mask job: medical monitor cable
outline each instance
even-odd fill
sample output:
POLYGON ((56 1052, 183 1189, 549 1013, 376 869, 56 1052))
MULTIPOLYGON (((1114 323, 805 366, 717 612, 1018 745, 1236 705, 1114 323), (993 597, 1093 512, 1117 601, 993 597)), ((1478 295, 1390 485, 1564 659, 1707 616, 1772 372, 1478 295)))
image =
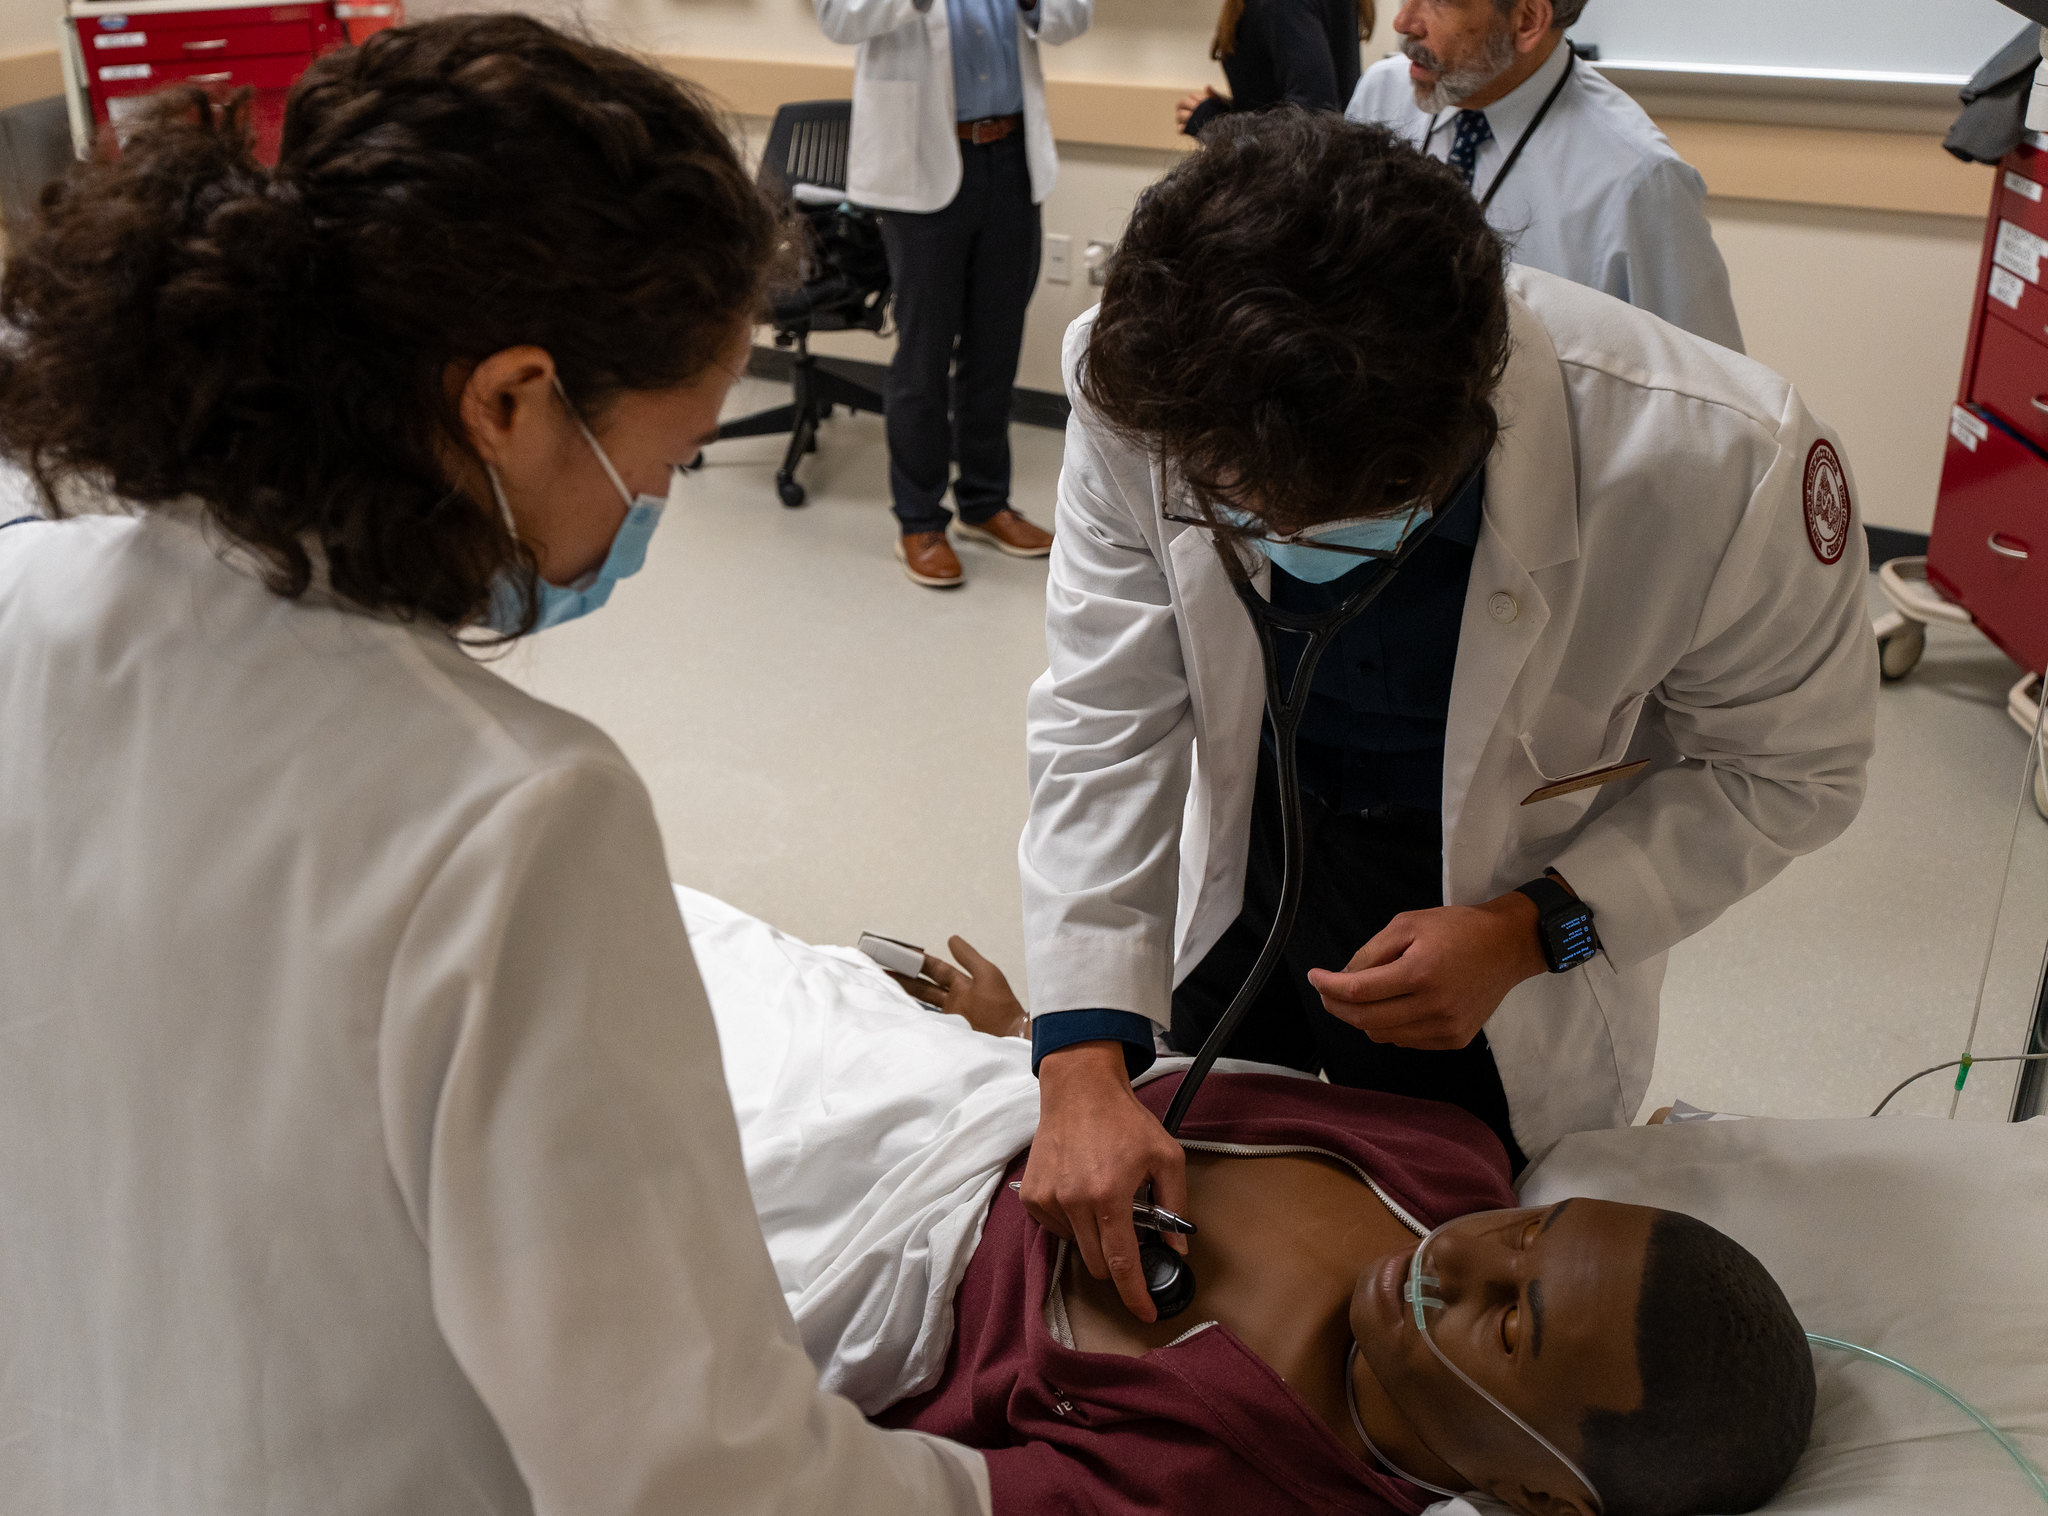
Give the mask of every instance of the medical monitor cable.
POLYGON ((2034 768, 2041 759, 2044 718, 2048 718, 2048 678, 2037 684, 2037 714, 2022 768, 2019 793, 2000 882, 1961 1058, 1922 1070, 1893 1089, 1871 1114, 1878 1115, 1895 1095, 1921 1077, 1955 1066, 1959 1070, 1946 1117, 1955 1120, 1961 1095, 1972 1066, 1980 1062, 2034 1061, 2044 1055, 2035 1053, 1979 1059, 1974 1056, 1974 1047, 2011 875, 2022 818, 2029 807, 2034 768))

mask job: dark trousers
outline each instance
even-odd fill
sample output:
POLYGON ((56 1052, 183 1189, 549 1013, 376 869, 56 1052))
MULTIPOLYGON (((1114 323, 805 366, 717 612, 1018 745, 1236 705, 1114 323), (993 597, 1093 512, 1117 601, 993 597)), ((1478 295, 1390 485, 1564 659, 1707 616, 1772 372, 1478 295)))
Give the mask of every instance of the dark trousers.
MULTIPOLYGON (((1484 1032, 1460 1051, 1427 1051, 1382 1044, 1326 1011, 1305 976, 1311 967, 1338 970, 1399 912, 1441 906, 1441 818, 1437 813, 1399 808, 1350 815, 1333 813, 1311 794, 1303 796, 1306 864, 1302 902, 1282 958, 1225 1050, 1225 1054, 1325 1074, 1333 1084, 1444 1101, 1469 1110, 1499 1135, 1517 1175, 1526 1162, 1510 1131, 1506 1096, 1484 1032)), ((1281 890, 1281 828, 1277 766, 1262 744, 1252 820, 1244 903, 1240 916, 1174 994, 1169 1040, 1177 1051, 1192 1054, 1222 1017, 1260 952, 1273 921, 1281 890)))
POLYGON ((1037 279, 1041 240, 1039 207, 1033 203, 1022 131, 993 144, 960 144, 964 176, 953 202, 933 213, 884 212, 881 220, 892 280, 897 346, 884 391, 893 507, 904 533, 943 530, 952 517, 941 503, 956 461, 955 501, 965 522, 978 525, 1009 505, 1011 462, 1008 429, 1026 310, 1037 279))

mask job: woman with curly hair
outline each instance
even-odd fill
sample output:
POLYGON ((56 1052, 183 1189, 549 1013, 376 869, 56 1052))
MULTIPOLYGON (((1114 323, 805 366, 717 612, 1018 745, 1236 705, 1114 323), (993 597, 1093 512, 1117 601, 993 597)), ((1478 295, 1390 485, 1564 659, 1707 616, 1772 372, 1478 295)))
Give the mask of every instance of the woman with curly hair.
POLYGON ((49 192, 0 289, 0 453, 39 483, 46 510, 0 531, 0 1238, 0 1484, 29 1513, 977 1511, 988 1499, 981 1456, 914 1433, 878 1431, 816 1384, 756 1225, 711 1023, 644 786, 602 732, 511 687, 471 654, 594 608, 639 564, 677 468, 713 433, 779 233, 719 123, 694 94, 643 63, 520 17, 485 15, 397 29, 316 61, 290 98, 277 169, 256 163, 241 106, 218 112, 194 89, 165 97, 114 162, 81 165, 49 192))

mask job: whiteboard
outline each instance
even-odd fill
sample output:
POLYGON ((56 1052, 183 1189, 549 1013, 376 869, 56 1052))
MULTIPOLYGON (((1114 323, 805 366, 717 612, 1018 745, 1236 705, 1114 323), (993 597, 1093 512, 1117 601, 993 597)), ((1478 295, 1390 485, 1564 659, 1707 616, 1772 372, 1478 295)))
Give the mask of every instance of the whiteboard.
POLYGON ((1885 79, 1921 83, 1961 83, 2027 24, 2024 17, 1993 0, 1591 0, 1570 34, 1579 44, 1598 44, 1602 62, 1676 64, 1695 71, 1800 77, 1885 79))

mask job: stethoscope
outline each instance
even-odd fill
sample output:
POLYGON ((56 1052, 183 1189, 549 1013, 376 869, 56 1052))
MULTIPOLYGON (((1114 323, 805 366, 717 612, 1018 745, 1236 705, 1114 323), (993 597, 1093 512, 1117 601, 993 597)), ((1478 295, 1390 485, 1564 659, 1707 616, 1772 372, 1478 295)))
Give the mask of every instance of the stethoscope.
MULTIPOLYGON (((1519 138, 1480 202, 1482 212, 1489 210, 1494 198, 1517 164, 1524 150, 1573 76, 1578 56, 1566 40, 1567 63, 1563 72, 1519 138)), ((1426 155, 1444 118, 1444 113, 1440 112, 1433 119, 1418 149, 1426 155)))
MULTIPOLYGON (((1480 475, 1486 463, 1483 456, 1367 583, 1332 611, 1312 614, 1282 610, 1261 595, 1238 551, 1219 539, 1217 546, 1236 594, 1251 621, 1260 644, 1266 690, 1265 710, 1273 733, 1281 801, 1282 889, 1270 932, 1249 974, 1189 1066, 1162 1123, 1169 1137, 1176 1135, 1197 1092, 1277 965, 1289 940, 1302 893, 1305 857, 1297 733, 1307 710, 1316 667, 1336 636, 1380 597, 1480 475), (1276 639, 1283 633, 1307 640, 1290 684, 1283 687, 1276 639)), ((1159 1239, 1140 1245, 1140 1266, 1160 1320, 1176 1316, 1191 1303, 1197 1284, 1187 1260, 1159 1239)), ((1184 1222, 1177 1226, 1149 1229, 1193 1232, 1184 1222)), ((1150 1209, 1148 1192, 1137 1203, 1150 1209)))

